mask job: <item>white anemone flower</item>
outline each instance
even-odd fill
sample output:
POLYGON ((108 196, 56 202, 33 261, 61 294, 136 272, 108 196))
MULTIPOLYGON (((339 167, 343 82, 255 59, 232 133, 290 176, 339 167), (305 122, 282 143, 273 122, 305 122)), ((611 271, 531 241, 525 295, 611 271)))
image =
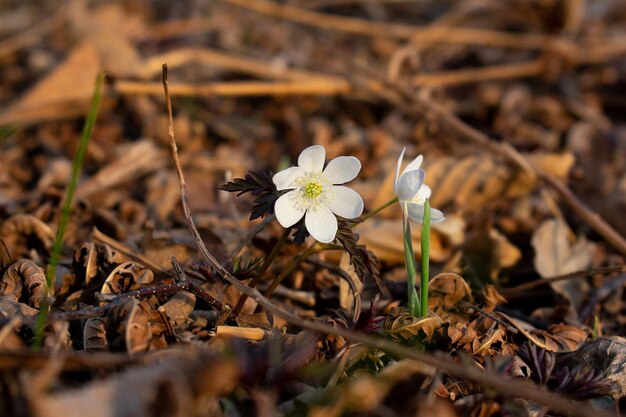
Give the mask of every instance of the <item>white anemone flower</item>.
POLYGON ((335 238, 338 228, 337 220, 335 215, 348 219, 356 218, 362 214, 364 204, 360 195, 352 189, 339 185, 354 180, 361 169, 361 163, 357 158, 350 156, 340 156, 330 161, 324 170, 325 154, 324 146, 314 145, 303 150, 298 159, 298 166, 288 168, 273 175, 273 181, 278 190, 291 190, 278 198, 274 208, 277 220, 285 228, 293 226, 304 216, 306 229, 317 241, 324 243, 332 242, 335 238))
MULTIPOLYGON (((402 151, 398 160, 396 173, 394 183, 394 189, 405 215, 412 220, 419 223, 423 223, 424 207, 425 201, 431 197, 431 188, 424 184, 425 174, 424 170, 420 169, 424 157, 420 155, 410 162, 400 175, 400 170, 406 148, 405 147, 402 151)), ((431 223, 437 223, 445 220, 444 214, 439 210, 431 208, 431 223)))

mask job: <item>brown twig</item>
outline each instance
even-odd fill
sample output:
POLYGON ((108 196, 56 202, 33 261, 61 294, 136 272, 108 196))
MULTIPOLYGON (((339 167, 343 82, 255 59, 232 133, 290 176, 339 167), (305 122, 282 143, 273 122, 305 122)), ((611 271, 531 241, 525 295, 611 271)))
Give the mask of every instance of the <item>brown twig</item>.
POLYGON ((622 265, 620 266, 616 266, 592 269, 581 271, 577 271, 570 273, 540 279, 529 282, 514 287, 498 289, 499 291, 505 298, 508 297, 514 296, 520 293, 540 286, 549 284, 551 283, 565 280, 590 277, 597 274, 606 274, 618 272, 626 272, 626 265, 622 265))
POLYGON ((476 306, 466 302, 461 303, 465 306, 465 310, 473 310, 487 317, 501 325, 505 327, 507 331, 512 332, 510 333, 516 334, 519 332, 516 328, 510 325, 504 321, 500 319, 491 313, 484 310, 476 306))
POLYGON ((484 81, 514 79, 538 76, 542 75, 545 71, 545 63, 543 59, 534 59, 536 60, 516 63, 509 63, 478 68, 466 68, 450 71, 443 71, 431 73, 423 73, 413 76, 412 81, 413 85, 420 87, 447 87, 484 81))
POLYGON ((319 322, 304 320, 274 304, 257 290, 247 286, 229 273, 207 249, 193 220, 189 207, 184 176, 179 161, 173 127, 173 117, 167 79, 167 65, 163 64, 163 85, 165 92, 168 121, 168 129, 173 159, 180 183, 181 198, 183 209, 189 228, 195 239, 200 253, 206 261, 210 263, 220 276, 231 285, 254 300, 269 312, 281 317, 293 325, 318 333, 334 335, 384 351, 394 356, 410 358, 440 369, 445 372, 456 377, 469 379, 482 385, 512 396, 525 398, 542 404, 557 412, 579 417, 612 416, 613 414, 596 410, 588 406, 572 402, 558 395, 549 392, 528 381, 509 380, 500 376, 454 362, 448 358, 441 358, 425 352, 421 352, 407 348, 381 338, 330 326, 319 322))
MULTIPOLYGON (((174 96, 192 97, 203 96, 229 96, 233 97, 244 96, 273 96, 296 95, 319 95, 323 96, 345 94, 351 92, 351 86, 345 82, 331 82, 327 80, 312 79, 308 80, 279 82, 250 81, 232 82, 219 82, 195 85, 191 84, 178 84, 172 86, 170 94, 174 96)), ((120 80, 114 84, 114 90, 121 94, 132 95, 160 95, 162 91, 158 83, 125 81, 120 80)))
MULTIPOLYGON (((402 39, 420 38, 426 35, 435 33, 433 28, 425 28, 409 25, 374 22, 362 19, 340 16, 312 11, 297 7, 280 4, 265 0, 224 0, 225 2, 252 10, 270 16, 310 26, 365 36, 402 39)), ((437 30, 444 32, 446 36, 438 36, 442 42, 454 44, 477 44, 522 49, 544 49, 550 36, 537 34, 515 34, 508 32, 479 29, 465 28, 438 27, 437 30)))
MULTIPOLYGON (((181 291, 188 291, 207 303, 213 308, 218 311, 222 310, 224 305, 190 280, 185 280, 176 283, 159 285, 151 287, 143 288, 130 292, 117 295, 100 295, 100 299, 103 301, 108 301, 114 304, 118 303, 120 299, 129 298, 135 298, 139 299, 181 291)), ((75 312, 66 312, 70 314, 75 312)))
POLYGON ((161 62, 167 62, 170 68, 187 65, 192 62, 197 62, 229 71, 247 74, 266 79, 289 81, 298 81, 315 79, 338 83, 344 82, 340 77, 286 67, 280 67, 264 61, 209 48, 179 48, 169 52, 148 58, 144 63, 140 72, 142 77, 149 78, 161 72, 161 62))

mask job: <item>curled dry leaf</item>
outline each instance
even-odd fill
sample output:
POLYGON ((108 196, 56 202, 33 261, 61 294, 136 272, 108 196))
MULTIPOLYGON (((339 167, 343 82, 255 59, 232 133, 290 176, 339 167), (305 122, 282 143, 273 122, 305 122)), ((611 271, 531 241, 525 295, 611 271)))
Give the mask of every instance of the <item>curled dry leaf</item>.
POLYGON ((498 327, 481 334, 476 329, 473 322, 468 325, 461 322, 456 322, 448 327, 448 334, 453 344, 456 344, 459 349, 472 355, 482 357, 495 355, 498 351, 499 346, 493 345, 504 343, 506 338, 506 332, 498 327))
POLYGON ((148 349, 151 336, 150 325, 150 308, 146 301, 140 301, 130 298, 112 309, 107 316, 106 329, 107 337, 112 350, 118 351, 124 350, 131 354, 143 352, 148 349))
POLYGON ((159 311, 161 311, 166 315, 174 329, 181 329, 185 327, 189 321, 189 317, 193 311, 196 301, 196 296, 190 292, 184 291, 180 291, 175 294, 165 303, 159 307, 159 311))
POLYGON ((48 251, 51 247, 54 240, 54 234, 50 227, 35 216, 27 214, 15 214, 4 221, 0 227, 0 235, 3 239, 9 252, 15 257, 26 257, 32 245, 27 244, 27 239, 33 236, 38 240, 43 248, 48 251))
POLYGON ((150 284, 154 279, 154 275, 152 271, 143 265, 132 261, 119 264, 109 275, 106 279, 101 289, 101 294, 119 294, 138 289, 143 285, 150 284))
POLYGON ((73 266, 76 275, 80 282, 80 277, 84 277, 83 283, 86 287, 98 273, 98 256, 95 244, 91 242, 87 242, 80 246, 75 252, 73 266))
POLYGON ((574 351, 588 338, 589 334, 585 329, 569 325, 562 324, 552 325, 546 330, 538 329, 528 323, 518 319, 513 318, 503 313, 497 312, 499 316, 505 319, 522 333, 527 338, 538 346, 549 351, 561 353, 574 351))
POLYGON ((6 268, 13 263, 13 261, 10 253, 2 237, 0 237, 0 271, 2 271, 6 268))
POLYGON ((91 318, 86 321, 83 331, 83 346, 86 351, 104 351, 108 350, 108 343, 106 329, 106 320, 103 318, 91 318))
POLYGON ((22 297, 23 288, 26 288, 28 295, 28 300, 30 307, 39 308, 40 302, 43 297, 46 283, 45 271, 31 260, 21 259, 10 266, 4 273, 0 282, 0 296, 14 302, 18 302, 22 297))
POLYGON ((460 275, 452 273, 443 273, 434 277, 429 284, 429 296, 428 301, 429 309, 433 311, 445 321, 454 322, 459 320, 466 321, 464 317, 454 312, 461 301, 472 302, 473 300, 470 287, 464 279, 460 275))
POLYGON ((482 295, 483 303, 482 310, 488 312, 493 312, 496 306, 507 303, 507 301, 497 290, 494 285, 487 285, 482 291, 482 295))
POLYGON ((432 339, 434 332, 442 326, 443 322, 441 318, 435 316, 433 317, 418 318, 409 313, 404 312, 396 317, 390 316, 385 319, 384 326, 385 329, 388 334, 395 339, 400 339, 409 340, 418 335, 422 331, 425 336, 424 341, 428 342, 432 339))

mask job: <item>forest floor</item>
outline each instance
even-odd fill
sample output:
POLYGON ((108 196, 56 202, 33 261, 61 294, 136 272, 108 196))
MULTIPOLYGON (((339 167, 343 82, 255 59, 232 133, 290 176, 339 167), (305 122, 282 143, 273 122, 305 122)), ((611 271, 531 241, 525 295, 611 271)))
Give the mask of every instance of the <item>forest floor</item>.
POLYGON ((0 6, 0 416, 130 416, 469 416, 620 415, 626 390, 625 296, 626 264, 626 4, 608 0, 484 1, 326 0, 100 1, 43 2, 8 0, 0 6), (422 230, 422 217, 407 219, 403 207, 423 210, 426 187, 402 179, 419 172, 432 192, 427 202, 446 217, 422 230), (412 164, 395 187, 398 171, 422 154, 421 172, 412 164), (415 262, 417 286, 406 284, 415 262), (429 241, 429 256, 421 256, 424 241, 429 241), (162 81, 167 63, 167 95, 162 81))

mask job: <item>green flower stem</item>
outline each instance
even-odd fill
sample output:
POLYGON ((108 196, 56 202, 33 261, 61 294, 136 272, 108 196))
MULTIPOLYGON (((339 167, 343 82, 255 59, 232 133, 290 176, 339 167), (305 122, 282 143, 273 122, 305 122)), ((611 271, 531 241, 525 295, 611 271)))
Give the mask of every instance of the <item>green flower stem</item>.
POLYGON ((56 270, 60 258, 63 245, 63 239, 70 217, 73 198, 82 167, 87 148, 99 111, 102 87, 105 76, 103 72, 99 72, 96 80, 94 93, 92 97, 89 113, 84 124, 80 139, 78 148, 74 157, 72 167, 71 174, 65 196, 57 229, 55 240, 52 248, 46 273, 46 285, 45 292, 46 296, 42 300, 36 325, 34 346, 37 349, 41 346, 43 333, 43 329, 45 325, 50 305, 49 304, 48 298, 54 295, 54 285, 56 277, 56 270))
POLYGON ((361 217, 361 220, 364 221, 371 217, 372 217, 380 212, 386 208, 399 201, 397 197, 385 203, 372 211, 369 212, 365 215, 361 217))
MULTIPOLYGON (((265 259, 259 270, 258 274, 250 281, 248 285, 250 288, 254 288, 258 282, 262 279, 269 268, 277 256, 287 240, 291 232, 292 228, 287 228, 283 232, 278 241, 265 259)), ((242 294, 239 299, 232 313, 232 316, 236 317, 241 311, 247 298, 249 298, 244 294, 242 294)))
POLYGON ((428 295, 429 273, 430 230, 431 214, 430 205, 427 199, 424 204, 424 211, 421 235, 421 283, 420 287, 421 293, 421 300, 420 317, 426 317, 428 314, 428 295))
POLYGON ((409 221, 406 215, 403 215, 403 240, 404 246, 405 268, 407 276, 407 285, 408 307, 411 314, 417 317, 420 312, 420 302, 415 288, 416 282, 416 271, 415 256, 412 244, 412 239, 410 225, 409 221))

